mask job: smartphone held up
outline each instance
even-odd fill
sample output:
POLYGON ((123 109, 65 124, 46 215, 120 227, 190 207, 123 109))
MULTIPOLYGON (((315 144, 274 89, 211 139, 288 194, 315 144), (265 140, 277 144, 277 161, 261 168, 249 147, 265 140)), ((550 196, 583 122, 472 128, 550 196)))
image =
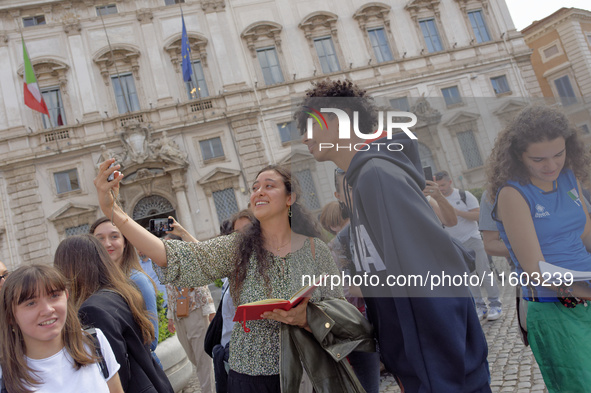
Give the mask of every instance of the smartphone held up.
POLYGON ((150 219, 149 224, 149 231, 154 234, 158 236, 162 235, 166 232, 172 231, 173 229, 172 225, 175 221, 171 218, 158 218, 156 219, 150 219))

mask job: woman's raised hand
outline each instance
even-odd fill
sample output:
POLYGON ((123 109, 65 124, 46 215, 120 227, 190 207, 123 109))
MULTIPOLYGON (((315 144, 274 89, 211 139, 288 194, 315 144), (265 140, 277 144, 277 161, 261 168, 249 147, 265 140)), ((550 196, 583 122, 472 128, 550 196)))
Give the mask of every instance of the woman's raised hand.
POLYGON ((111 158, 103 162, 99 165, 99 170, 97 175, 93 181, 97 191, 99 205, 105 216, 110 217, 114 202, 113 195, 110 191, 112 188, 116 194, 119 190, 119 184, 123 177, 122 173, 117 170, 121 168, 119 164, 110 166, 115 163, 115 159, 111 158), (107 178, 113 173, 113 180, 108 182, 107 178))

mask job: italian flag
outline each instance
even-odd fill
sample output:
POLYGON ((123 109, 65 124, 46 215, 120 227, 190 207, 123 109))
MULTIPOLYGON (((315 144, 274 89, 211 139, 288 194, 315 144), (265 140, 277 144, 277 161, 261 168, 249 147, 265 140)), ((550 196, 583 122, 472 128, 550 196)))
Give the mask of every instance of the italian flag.
POLYGON ((23 39, 24 73, 24 104, 34 110, 49 116, 49 112, 38 86, 34 71, 23 39))

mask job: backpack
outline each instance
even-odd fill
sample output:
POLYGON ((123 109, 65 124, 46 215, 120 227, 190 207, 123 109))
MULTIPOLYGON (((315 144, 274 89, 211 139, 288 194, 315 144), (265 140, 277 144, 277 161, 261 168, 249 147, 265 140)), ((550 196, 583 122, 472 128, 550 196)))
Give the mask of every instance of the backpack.
MULTIPOLYGON (((106 381, 109 376, 108 366, 107 365, 103 355, 102 354, 100 343, 97 337, 97 334, 95 328, 88 328, 83 330, 88 333, 90 339, 93 344, 95 351, 95 353, 98 359, 98 364, 102 374, 106 381)), ((0 393, 8 393, 8 392, 5 386, 3 378, 0 378, 0 393)))
POLYGON ((204 342, 204 351, 211 357, 213 357, 212 352, 215 345, 220 344, 222 335, 223 325, 222 309, 223 299, 229 287, 229 284, 222 294, 215 316, 209 325, 205 335, 204 342))

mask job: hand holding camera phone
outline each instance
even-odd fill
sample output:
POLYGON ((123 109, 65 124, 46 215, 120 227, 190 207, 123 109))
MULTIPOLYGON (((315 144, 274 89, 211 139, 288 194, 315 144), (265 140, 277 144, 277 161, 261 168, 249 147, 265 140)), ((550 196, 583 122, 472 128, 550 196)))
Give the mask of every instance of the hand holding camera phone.
POLYGON ((424 175, 426 180, 431 181, 433 181, 433 174, 431 166, 425 166, 427 167, 423 167, 424 175))
POLYGON ((161 233, 168 232, 173 230, 172 224, 174 223, 174 219, 170 218, 158 218, 156 219, 150 219, 149 224, 149 228, 150 232, 156 234, 161 233))
MULTIPOLYGON (((110 182, 114 180, 114 178, 115 172, 111 173, 113 174, 110 174, 108 178, 107 177, 108 182, 110 182)), ((108 169, 116 165, 114 161, 108 168, 108 169)))

